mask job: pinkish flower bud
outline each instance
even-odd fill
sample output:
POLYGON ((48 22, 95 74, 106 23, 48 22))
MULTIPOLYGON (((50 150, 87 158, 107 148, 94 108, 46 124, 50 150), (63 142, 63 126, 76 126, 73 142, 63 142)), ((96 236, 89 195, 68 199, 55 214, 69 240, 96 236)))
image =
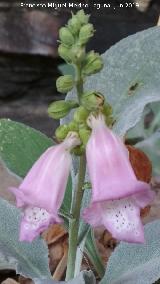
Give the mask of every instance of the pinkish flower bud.
POLYGON ((61 223, 62 221, 58 215, 58 211, 61 205, 63 200, 71 165, 71 155, 69 151, 80 143, 77 133, 73 132, 69 132, 65 140, 61 144, 51 147, 46 151, 42 155, 36 162, 26 176, 18 189, 16 188, 9 188, 15 194, 17 203, 17 207, 22 207, 24 208, 22 220, 20 230, 20 241, 31 241, 43 231, 51 224, 57 223, 61 223))
POLYGON ((131 242, 144 243, 144 237, 143 228, 140 217, 140 209, 143 208, 152 201, 154 194, 150 189, 150 187, 146 182, 138 181, 131 166, 129 159, 128 151, 123 143, 105 124, 104 118, 101 114, 97 117, 90 115, 88 118, 88 124, 92 129, 92 133, 87 145, 86 151, 88 168, 92 186, 92 197, 90 206, 84 210, 83 215, 85 221, 93 226, 97 226, 104 225, 115 239, 131 242))

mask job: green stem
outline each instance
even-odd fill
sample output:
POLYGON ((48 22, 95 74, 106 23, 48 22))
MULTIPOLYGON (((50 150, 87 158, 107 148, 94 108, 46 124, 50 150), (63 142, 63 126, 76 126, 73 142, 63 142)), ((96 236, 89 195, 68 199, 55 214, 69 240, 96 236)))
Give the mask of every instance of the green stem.
POLYGON ((76 85, 77 93, 79 101, 80 102, 82 94, 83 94, 83 80, 81 74, 81 67, 80 65, 76 65, 76 85))
MULTIPOLYGON (((78 243, 78 235, 80 219, 80 213, 82 200, 84 191, 83 188, 85 178, 86 166, 86 161, 85 154, 82 156, 80 156, 79 161, 79 165, 78 178, 77 187, 74 192, 72 200, 72 204, 71 213, 72 217, 69 222, 69 242, 68 259, 67 264, 66 281, 70 280, 70 279, 74 278, 75 271, 75 267, 76 255, 78 243)), ((82 93, 83 95, 83 79, 81 75, 81 64, 78 64, 73 67, 75 67, 76 75, 76 86, 77 94, 79 102, 80 104, 82 93)))
POLYGON ((67 263, 66 282, 74 277, 75 265, 76 256, 78 241, 78 234, 79 226, 80 214, 81 204, 83 196, 83 186, 85 177, 86 167, 86 162, 85 155, 84 155, 79 158, 79 166, 78 179, 77 188, 74 193, 74 197, 72 203, 72 211, 71 209, 72 218, 70 219, 69 228, 69 244, 68 259, 67 263))

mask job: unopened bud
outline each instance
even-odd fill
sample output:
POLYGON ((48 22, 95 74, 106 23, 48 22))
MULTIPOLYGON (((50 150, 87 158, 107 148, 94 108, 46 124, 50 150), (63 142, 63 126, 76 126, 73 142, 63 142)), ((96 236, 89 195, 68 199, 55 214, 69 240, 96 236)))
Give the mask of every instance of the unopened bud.
POLYGON ((79 35, 79 43, 82 45, 86 44, 93 35, 94 33, 94 29, 93 25, 89 23, 90 24, 87 24, 81 27, 79 35))
POLYGON ((55 134, 55 135, 58 141, 63 141, 66 137, 67 135, 70 130, 68 126, 69 125, 63 124, 65 125, 61 125, 56 129, 55 134))
POLYGON ((92 51, 88 53, 85 60, 83 70, 83 75, 88 75, 88 76, 96 73, 100 71, 103 67, 103 62, 102 58, 99 54, 94 52, 95 51, 92 51))
POLYGON ((90 137, 91 133, 91 131, 85 128, 84 130, 83 128, 79 130, 79 135, 81 140, 84 146, 85 144, 85 147, 90 137))
POLYGON ((79 19, 74 14, 72 17, 68 22, 68 28, 70 29, 71 33, 75 34, 74 35, 78 34, 81 27, 81 23, 79 19))
POLYGON ((74 81, 72 75, 63 75, 65 76, 61 76, 57 79, 56 84, 57 90, 62 93, 66 93, 70 91, 70 89, 71 91, 74 85, 74 81))
POLYGON ((49 106, 48 111, 49 116, 55 119, 59 119, 65 117, 70 111, 72 109, 78 106, 77 102, 75 101, 68 100, 68 101, 61 100, 59 101, 54 102, 49 106))
POLYGON ((104 96, 99 92, 90 91, 85 93, 84 93, 81 99, 81 102, 83 106, 85 106, 86 109, 90 111, 92 111, 96 110, 101 109, 104 103, 104 96))
POLYGON ((82 106, 81 106, 79 107, 78 107, 74 114, 74 118, 75 122, 79 123, 77 124, 86 123, 86 120, 89 114, 89 111, 82 106))
POLYGON ((71 121, 68 125, 68 126, 71 132, 72 131, 78 131, 79 127, 78 129, 78 125, 75 121, 71 121))
POLYGON ((82 47, 78 45, 75 45, 71 48, 70 52, 70 56, 73 63, 76 63, 80 62, 84 59, 85 55, 85 49, 82 47))
POLYGON ((112 114, 113 116, 113 111, 111 106, 107 103, 105 103, 103 107, 102 112, 103 113, 105 117, 105 121, 108 126, 112 125, 114 121, 113 117, 112 114))
POLYGON ((85 150, 84 145, 82 145, 75 147, 72 151, 72 153, 78 156, 80 156, 84 154, 85 150))
POLYGON ((66 62, 71 63, 70 51, 71 50, 62 44, 60 44, 58 48, 58 52, 59 56, 65 60, 66 62))
POLYGON ((59 37, 61 41, 61 43, 67 46, 68 47, 69 47, 74 44, 74 38, 72 34, 68 28, 66 27, 62 27, 59 32, 59 37))
POLYGON ((90 15, 84 13, 84 10, 81 10, 77 12, 76 16, 82 25, 87 24, 89 20, 90 15))

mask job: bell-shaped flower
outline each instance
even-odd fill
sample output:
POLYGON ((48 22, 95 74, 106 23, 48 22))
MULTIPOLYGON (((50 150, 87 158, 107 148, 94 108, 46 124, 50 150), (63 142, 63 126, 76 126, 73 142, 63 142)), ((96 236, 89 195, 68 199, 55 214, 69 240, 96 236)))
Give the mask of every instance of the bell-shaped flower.
POLYGON ((71 157, 70 150, 76 146, 80 144, 80 140, 75 132, 70 132, 66 138, 63 142, 46 150, 35 163, 24 179, 19 188, 10 188, 10 191, 15 194, 17 203, 17 207, 23 207, 23 215, 20 227, 20 241, 31 241, 43 231, 51 224, 57 223, 61 223, 62 221, 58 215, 58 211, 62 203, 70 171, 71 163, 71 157))
POLYGON ((85 209, 83 213, 83 217, 85 221, 95 227, 103 225, 112 235, 115 239, 131 242, 144 243, 144 237, 143 226, 140 217, 140 209, 143 208, 152 201, 154 194, 150 189, 149 184, 137 180, 129 160, 129 154, 127 149, 123 143, 106 125, 103 117, 100 113, 97 117, 90 115, 87 122, 92 130, 92 133, 87 144, 86 153, 88 169, 92 187, 92 193, 91 202, 88 208, 85 209))

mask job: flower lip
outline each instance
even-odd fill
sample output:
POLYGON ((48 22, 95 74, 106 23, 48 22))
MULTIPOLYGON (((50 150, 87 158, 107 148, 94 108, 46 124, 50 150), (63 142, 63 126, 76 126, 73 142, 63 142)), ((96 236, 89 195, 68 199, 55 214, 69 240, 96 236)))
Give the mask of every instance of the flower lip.
POLYGON ((61 223, 62 223, 62 219, 60 219, 57 215, 48 213, 45 209, 29 206, 27 207, 26 207, 23 213, 23 216, 20 228, 20 241, 28 241, 30 242, 42 232, 49 227, 50 224, 61 223))
POLYGON ((93 203, 87 208, 83 212, 83 217, 87 223, 91 224, 94 227, 102 226, 106 227, 108 231, 112 234, 113 237, 119 240, 136 243, 144 243, 145 241, 144 237, 143 226, 141 222, 139 209, 136 205, 132 197, 118 200, 112 200, 112 201, 93 204, 93 203))

